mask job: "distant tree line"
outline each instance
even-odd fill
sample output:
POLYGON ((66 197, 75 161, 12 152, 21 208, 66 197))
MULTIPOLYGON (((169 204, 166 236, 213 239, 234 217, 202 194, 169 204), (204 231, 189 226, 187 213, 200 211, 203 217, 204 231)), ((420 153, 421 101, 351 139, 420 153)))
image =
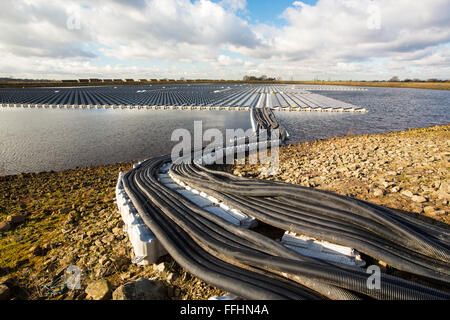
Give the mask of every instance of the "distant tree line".
POLYGON ((426 80, 422 80, 417 78, 412 79, 408 79, 400 80, 398 76, 395 76, 388 80, 388 82, 437 82, 435 83, 444 82, 448 82, 448 80, 444 80, 432 78, 426 80))

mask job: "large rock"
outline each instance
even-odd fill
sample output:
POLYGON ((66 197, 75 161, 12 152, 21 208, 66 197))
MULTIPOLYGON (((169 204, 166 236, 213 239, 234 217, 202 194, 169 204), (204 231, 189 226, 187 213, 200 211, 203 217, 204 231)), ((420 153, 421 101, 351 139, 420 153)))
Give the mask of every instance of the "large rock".
POLYGON ((0 232, 5 232, 11 229, 11 226, 9 222, 0 222, 0 232))
POLYGON ((384 191, 382 189, 376 188, 375 187, 373 194, 374 192, 374 196, 382 196, 384 195, 384 191))
POLYGON ((107 235, 103 237, 102 237, 101 241, 105 244, 111 244, 114 240, 114 236, 113 234, 109 234, 107 235))
POLYGON ((437 193, 438 199, 443 200, 449 200, 450 198, 449 194, 443 190, 439 189, 439 191, 437 193))
POLYGON ((411 199, 412 201, 420 203, 426 202, 428 200, 424 197, 419 195, 414 195, 411 199))
POLYGON ((12 224, 18 224, 23 222, 26 218, 26 216, 24 215, 18 214, 16 215, 8 216, 6 221, 12 224))
POLYGON ((110 298, 111 296, 111 288, 110 284, 107 280, 101 279, 103 280, 99 280, 91 282, 87 287, 85 291, 88 296, 88 298, 92 298, 94 300, 105 300, 110 298))
POLYGON ((430 214, 434 213, 435 210, 434 207, 430 206, 426 206, 424 207, 424 211, 426 214, 430 214))
POLYGON ((44 251, 43 250, 39 245, 38 245, 31 247, 29 250, 30 253, 36 256, 42 255, 44 251))
POLYGON ((450 191, 450 184, 446 182, 442 182, 440 186, 439 190, 445 192, 445 193, 449 193, 450 191))
POLYGON ((414 196, 414 195, 411 191, 407 190, 405 190, 400 193, 405 196, 410 197, 410 198, 414 196))
POLYGON ((10 297, 11 293, 9 287, 8 287, 5 285, 1 284, 0 287, 0 301, 3 300, 8 300, 10 297))
POLYGON ((113 293, 113 300, 163 300, 167 299, 167 289, 161 282, 155 281, 151 281, 145 278, 141 278, 139 279, 128 283, 117 288, 113 293))

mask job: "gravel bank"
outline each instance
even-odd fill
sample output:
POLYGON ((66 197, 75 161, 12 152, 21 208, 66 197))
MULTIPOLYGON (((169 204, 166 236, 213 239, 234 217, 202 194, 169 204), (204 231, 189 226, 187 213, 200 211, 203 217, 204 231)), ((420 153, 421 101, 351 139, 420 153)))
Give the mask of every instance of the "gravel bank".
POLYGON ((237 165, 230 169, 235 175, 280 181, 329 191, 372 202, 426 218, 431 218, 433 222, 450 224, 449 192, 450 170, 450 125, 382 134, 338 137, 331 139, 290 145, 280 148, 280 167, 277 174, 270 176, 263 175, 260 165, 237 165))

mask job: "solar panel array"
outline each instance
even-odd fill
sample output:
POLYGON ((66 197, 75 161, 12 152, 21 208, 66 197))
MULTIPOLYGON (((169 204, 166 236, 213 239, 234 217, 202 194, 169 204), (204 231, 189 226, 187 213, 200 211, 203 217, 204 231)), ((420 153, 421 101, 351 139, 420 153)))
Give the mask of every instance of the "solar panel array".
POLYGON ((232 110, 249 110, 253 107, 260 107, 267 106, 276 110, 362 112, 367 112, 363 108, 318 94, 310 91, 332 90, 330 91, 343 90, 358 91, 366 89, 352 87, 336 86, 275 85, 226 84, 186 84, 184 85, 166 85, 112 86, 57 88, 0 89, 0 104, 4 107, 21 107, 32 108, 36 107, 57 108, 122 108, 169 109, 232 110))

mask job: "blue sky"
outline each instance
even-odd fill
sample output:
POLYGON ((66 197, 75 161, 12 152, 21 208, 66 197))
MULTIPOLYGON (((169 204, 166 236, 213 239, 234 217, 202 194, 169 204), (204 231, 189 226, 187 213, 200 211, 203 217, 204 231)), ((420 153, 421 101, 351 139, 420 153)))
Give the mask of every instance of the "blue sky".
POLYGON ((411 1, 407 0, 307 0, 302 1, 226 0, 32 0, 1 0, 0 5, 0 51, 0 76, 59 79, 92 77, 117 78, 179 78, 240 79, 245 75, 266 75, 285 79, 308 80, 316 78, 338 80, 385 80, 395 75, 401 78, 447 78, 450 73, 450 13, 448 0, 411 1))
MULTIPOLYGON (((244 18, 249 20, 250 23, 264 23, 277 26, 281 26, 285 24, 285 20, 281 16, 284 11, 287 7, 292 6, 293 0, 274 0, 270 1, 256 0, 247 0, 247 4, 245 12, 239 12, 238 15, 244 18)), ((311 5, 317 4, 317 0, 305 0, 304 3, 311 5)), ((219 2, 222 0, 217 0, 214 2, 219 2)))
MULTIPOLYGON (((251 19, 251 22, 255 22, 264 23, 280 26, 285 24, 285 20, 279 17, 284 11, 287 7, 292 5, 293 1, 285 0, 271 1, 251 0, 247 0, 247 6, 248 14, 251 19)), ((317 0, 309 0, 305 1, 301 1, 307 4, 312 5, 316 4, 317 0)))

